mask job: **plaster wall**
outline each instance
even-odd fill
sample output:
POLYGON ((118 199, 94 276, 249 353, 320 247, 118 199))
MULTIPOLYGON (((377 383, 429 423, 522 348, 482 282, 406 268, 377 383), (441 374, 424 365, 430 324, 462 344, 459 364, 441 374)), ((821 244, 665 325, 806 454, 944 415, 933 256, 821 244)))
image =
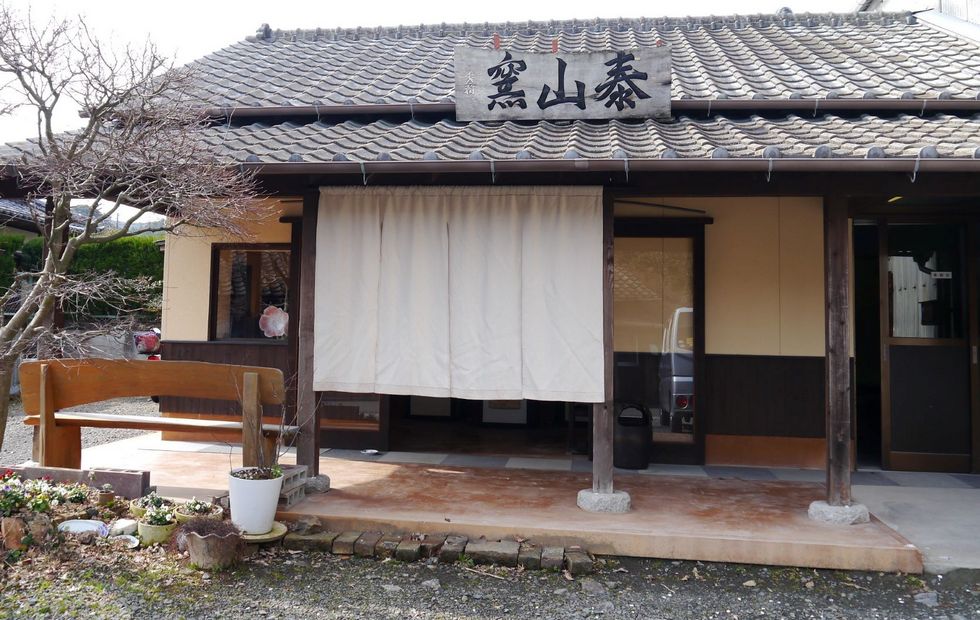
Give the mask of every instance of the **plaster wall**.
POLYGON ((705 227, 705 291, 706 353, 736 355, 823 356, 825 351, 824 334, 823 225, 822 199, 818 197, 652 198, 643 201, 700 211, 704 213, 656 207, 617 204, 616 215, 658 217, 711 216, 715 222, 705 227))
POLYGON ((291 225, 279 222, 279 217, 300 215, 302 206, 297 200, 282 203, 274 202, 272 212, 266 217, 248 222, 249 238, 232 237, 224 230, 181 228, 177 234, 167 234, 165 244, 162 337, 167 340, 206 341, 208 337, 208 325, 211 273, 211 252, 213 243, 290 243, 291 225))

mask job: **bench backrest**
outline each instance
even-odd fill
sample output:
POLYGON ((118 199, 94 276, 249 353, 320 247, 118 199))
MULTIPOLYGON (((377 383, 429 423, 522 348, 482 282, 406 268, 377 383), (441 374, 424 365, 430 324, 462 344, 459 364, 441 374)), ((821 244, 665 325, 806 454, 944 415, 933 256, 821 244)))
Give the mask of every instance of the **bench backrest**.
POLYGON ((29 415, 39 415, 41 407, 41 365, 47 365, 54 411, 85 404, 116 398, 146 396, 168 396, 235 401, 242 401, 245 372, 258 375, 258 400, 261 405, 282 404, 285 396, 284 380, 281 370, 274 368, 186 361, 157 361, 102 359, 86 359, 59 359, 26 361, 20 365, 21 392, 25 413, 29 415))

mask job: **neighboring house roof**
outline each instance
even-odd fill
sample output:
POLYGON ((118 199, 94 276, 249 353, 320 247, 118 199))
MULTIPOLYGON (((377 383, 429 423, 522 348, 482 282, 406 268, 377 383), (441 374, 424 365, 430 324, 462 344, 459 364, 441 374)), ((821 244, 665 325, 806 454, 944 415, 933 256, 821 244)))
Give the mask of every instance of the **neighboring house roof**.
POLYGON ((33 232, 37 232, 36 217, 43 218, 44 212, 44 200, 32 200, 4 198, 0 198, 0 226, 4 226, 33 232))
POLYGON ((976 99, 980 93, 980 54, 974 44, 919 23, 914 15, 891 13, 865 14, 793 14, 785 10, 778 15, 659 19, 608 20, 424 26, 368 29, 273 31, 264 25, 255 36, 200 59, 190 65, 202 73, 197 94, 210 107, 267 107, 399 104, 445 104, 454 102, 453 50, 458 44, 492 49, 494 33, 500 35, 500 48, 524 51, 551 52, 554 39, 562 51, 600 51, 670 43, 672 47, 672 99, 903 98, 951 98, 976 99))

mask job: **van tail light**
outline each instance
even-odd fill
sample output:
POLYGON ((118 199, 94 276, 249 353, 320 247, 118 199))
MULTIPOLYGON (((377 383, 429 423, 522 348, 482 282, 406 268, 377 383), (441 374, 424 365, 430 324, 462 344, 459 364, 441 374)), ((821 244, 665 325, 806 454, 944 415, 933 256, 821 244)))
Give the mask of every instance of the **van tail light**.
POLYGON ((685 395, 679 395, 675 397, 675 403, 676 407, 680 409, 684 409, 688 408, 689 404, 689 397, 685 395))

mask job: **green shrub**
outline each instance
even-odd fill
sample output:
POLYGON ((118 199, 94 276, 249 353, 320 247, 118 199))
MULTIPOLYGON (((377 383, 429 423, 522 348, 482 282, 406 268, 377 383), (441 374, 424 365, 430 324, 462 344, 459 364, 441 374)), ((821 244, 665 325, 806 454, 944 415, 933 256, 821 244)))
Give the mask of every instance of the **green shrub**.
MULTIPOLYGON (((106 244, 86 244, 79 249, 70 269, 71 273, 79 274, 87 272, 104 273, 111 271, 124 278, 148 278, 158 283, 162 294, 163 266, 163 254, 156 245, 159 236, 141 236, 121 238, 106 244)), ((0 235, 0 281, 0 291, 5 291, 11 286, 16 269, 14 254, 17 250, 22 253, 22 266, 24 270, 37 271, 42 267, 43 239, 39 237, 28 239, 18 235, 0 235)), ((87 309, 93 314, 112 314, 114 310, 111 304, 97 304, 87 309)), ((117 299, 114 303, 128 310, 138 310, 140 304, 128 304, 117 299)))

